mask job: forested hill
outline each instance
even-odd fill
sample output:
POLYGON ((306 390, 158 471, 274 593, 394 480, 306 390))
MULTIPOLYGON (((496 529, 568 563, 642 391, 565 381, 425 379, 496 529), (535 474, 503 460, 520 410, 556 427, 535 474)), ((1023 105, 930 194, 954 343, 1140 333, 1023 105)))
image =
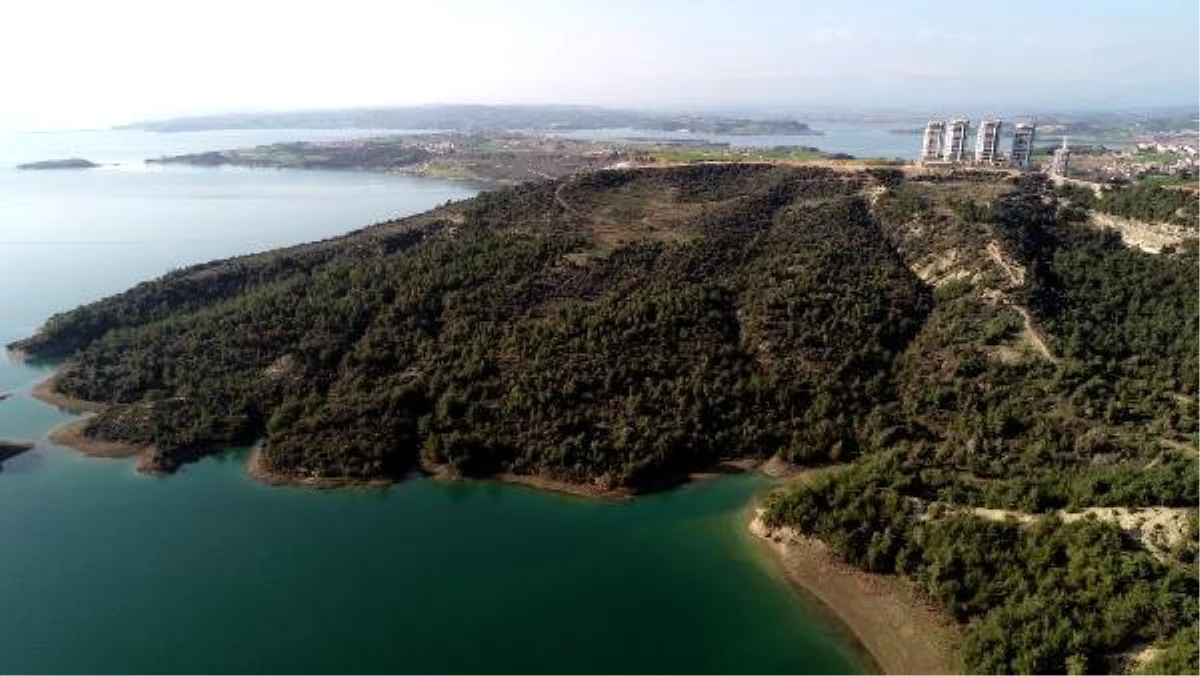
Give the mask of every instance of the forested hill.
POLYGON ((1061 201, 1041 177, 966 172, 906 176, 896 169, 852 172, 760 164, 726 164, 599 172, 509 188, 315 244, 196 266, 50 319, 38 335, 10 346, 36 357, 67 358, 56 385, 60 393, 108 405, 85 423, 83 435, 148 447, 142 466, 160 472, 222 447, 261 441, 261 464, 279 476, 340 480, 396 478, 419 466, 474 476, 529 475, 608 489, 648 490, 724 459, 774 456, 802 464, 838 464, 842 469, 772 497, 764 521, 820 537, 842 558, 869 570, 904 575, 969 631, 962 653, 967 672, 1080 673, 1132 668, 1195 673, 1197 660, 1197 277, 1195 240, 1156 256, 1124 247, 1117 235, 1091 230, 1080 206, 1061 201))
POLYGON ((262 459, 274 471, 303 476, 362 478, 402 475, 421 462, 479 476, 503 471, 641 489, 730 457, 784 454, 801 461, 850 458, 883 422, 873 408, 891 396, 890 366, 932 307, 931 295, 883 238, 860 191, 876 180, 867 175, 760 165, 717 165, 661 170, 609 171, 504 190, 324 243, 187 269, 50 320, 39 335, 15 346, 32 355, 60 355, 73 360, 56 383, 62 393, 112 405, 88 423, 87 434, 157 447, 149 467, 165 471, 202 452, 263 438, 262 459))

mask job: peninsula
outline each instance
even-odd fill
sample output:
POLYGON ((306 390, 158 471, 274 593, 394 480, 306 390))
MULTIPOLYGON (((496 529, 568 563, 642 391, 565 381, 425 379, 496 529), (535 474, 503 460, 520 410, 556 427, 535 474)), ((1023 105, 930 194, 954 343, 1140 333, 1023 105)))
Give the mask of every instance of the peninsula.
POLYGON ((317 142, 294 142, 149 159, 148 163, 293 169, 378 171, 431 178, 466 181, 483 184, 515 184, 523 181, 558 177, 601 169, 695 161, 750 161, 816 159, 826 156, 813 147, 742 148, 723 143, 686 140, 635 140, 589 141, 527 133, 451 133, 397 135, 375 138, 317 142))
POLYGON ((962 636, 957 658, 968 673, 1080 672, 1128 669, 1136 653, 1150 670, 1196 670, 1197 597, 1197 297, 1195 232, 1156 254, 1140 250, 1092 224, 1088 207, 1035 174, 740 162, 611 169, 525 183, 316 243, 193 266, 49 319, 37 334, 8 346, 33 356, 68 360, 48 389, 100 407, 71 433, 139 453, 143 470, 161 473, 228 446, 258 443, 254 470, 268 478, 319 485, 401 479, 414 470, 470 477, 517 477, 600 492, 636 493, 665 487, 725 461, 779 461, 838 467, 767 497, 756 530, 786 548, 813 539, 841 562, 903 583, 962 636))

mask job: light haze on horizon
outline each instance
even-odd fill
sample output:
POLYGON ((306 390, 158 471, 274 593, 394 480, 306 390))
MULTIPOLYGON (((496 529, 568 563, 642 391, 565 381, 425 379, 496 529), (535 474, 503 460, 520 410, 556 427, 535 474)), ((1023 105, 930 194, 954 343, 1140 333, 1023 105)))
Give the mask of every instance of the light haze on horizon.
POLYGON ((227 112, 445 103, 557 103, 686 110, 799 112, 826 109, 1017 112, 1195 105, 1200 95, 1198 58, 1200 11, 1195 1, 983 2, 848 0, 837 2, 670 0, 609 0, 593 3, 540 0, 401 2, 286 3, 221 0, 186 5, 142 0, 79 1, 47 0, 6 5, 0 36, 4 91, 0 96, 0 128, 53 128, 103 126, 153 118, 227 112))

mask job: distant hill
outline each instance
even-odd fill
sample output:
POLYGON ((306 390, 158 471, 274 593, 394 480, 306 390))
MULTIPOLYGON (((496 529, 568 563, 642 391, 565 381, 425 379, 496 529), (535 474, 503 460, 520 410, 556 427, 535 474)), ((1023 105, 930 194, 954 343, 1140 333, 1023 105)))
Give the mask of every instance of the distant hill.
POLYGON ((756 119, 701 115, 677 115, 583 106, 483 105, 430 105, 406 107, 360 108, 262 113, 238 113, 219 115, 186 117, 140 122, 121 127, 164 132, 224 129, 385 129, 471 131, 519 130, 560 131, 611 128, 625 128, 660 131, 687 131, 739 135, 802 135, 817 134, 806 124, 792 119, 756 119))

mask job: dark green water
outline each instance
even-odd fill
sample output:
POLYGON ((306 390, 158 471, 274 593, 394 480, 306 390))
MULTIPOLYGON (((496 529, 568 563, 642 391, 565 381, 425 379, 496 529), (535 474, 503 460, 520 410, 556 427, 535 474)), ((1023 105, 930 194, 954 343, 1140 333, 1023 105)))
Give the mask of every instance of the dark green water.
POLYGON ((99 462, 47 447, 0 476, 0 531, 5 537, 0 568, 0 669, 6 672, 727 672, 846 672, 862 668, 843 643, 797 601, 743 535, 743 508, 761 481, 740 476, 621 504, 598 503, 488 483, 454 484, 417 480, 386 490, 319 491, 261 486, 244 477, 241 452, 205 461, 166 481, 136 476, 127 461, 99 462))
MULTIPOLYGON (((91 459, 47 443, 45 435, 71 416, 29 398, 29 388, 50 371, 0 359, 0 390, 15 393, 0 405, 0 438, 36 439, 38 447, 0 467, 0 672, 588 672, 731 672, 846 673, 868 668, 840 635, 792 592, 745 530, 746 506, 766 482, 758 477, 733 477, 622 503, 595 502, 491 483, 441 483, 418 478, 385 490, 321 490, 264 487, 245 477, 243 450, 212 457, 162 481, 135 474, 132 461, 91 459)), ((39 263, 59 269, 55 276, 23 275, 0 295, 0 340, 17 338, 50 313, 113 291, 174 265, 278 243, 320 237, 400 211, 414 211, 465 193, 458 187, 309 174, 183 171, 42 176, 0 186, 0 269, 34 271, 39 263), (97 218, 81 240, 78 219, 97 218)))

